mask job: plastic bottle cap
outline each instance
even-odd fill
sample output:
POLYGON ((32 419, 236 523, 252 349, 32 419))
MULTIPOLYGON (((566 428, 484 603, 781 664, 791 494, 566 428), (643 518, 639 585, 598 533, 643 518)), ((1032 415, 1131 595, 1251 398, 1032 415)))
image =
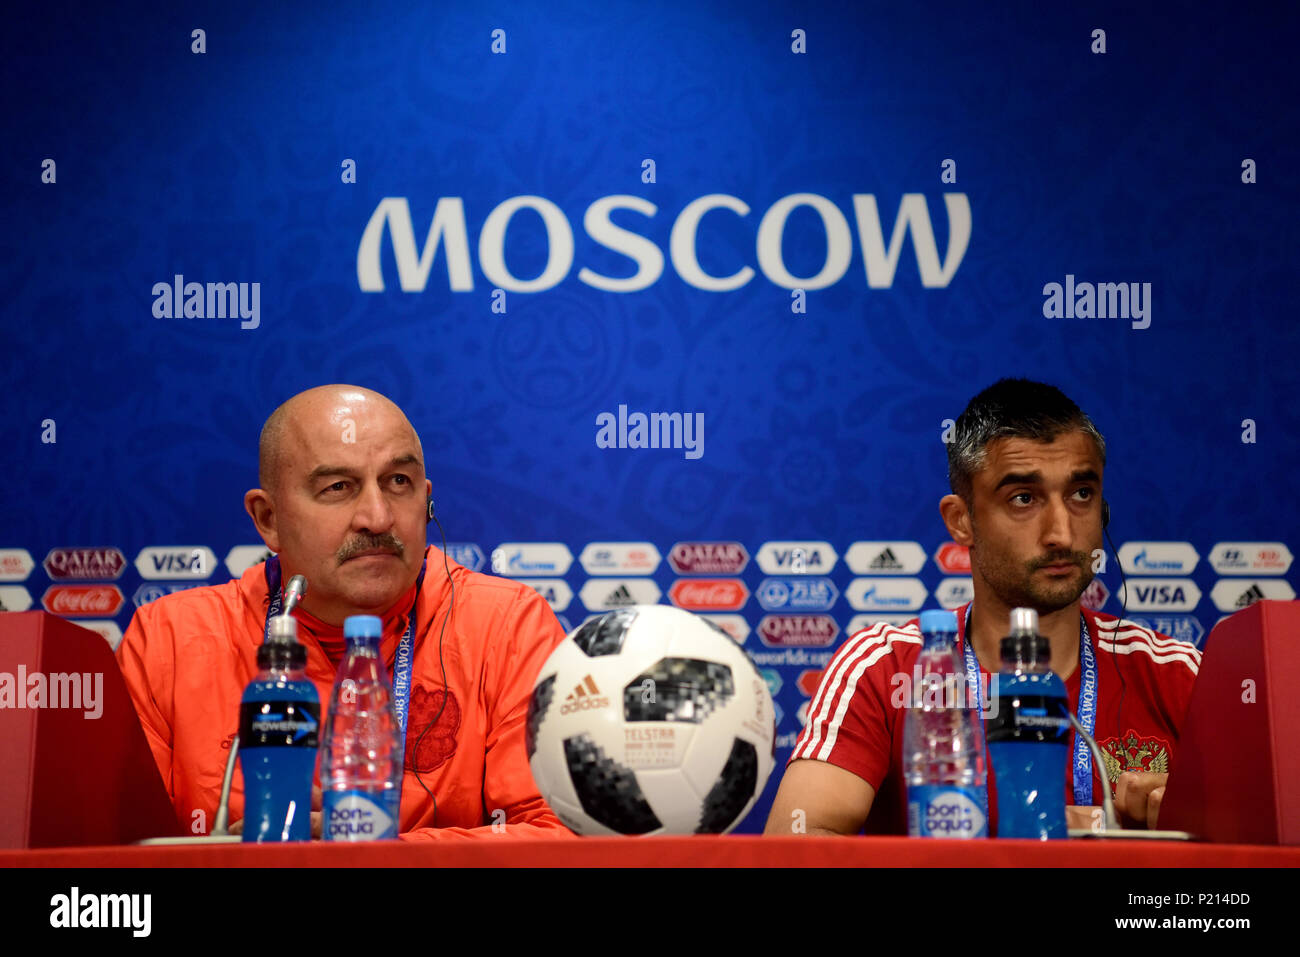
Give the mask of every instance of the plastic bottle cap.
POLYGON ((1035 609, 1024 607, 1017 607, 1012 610, 1010 617, 1010 633, 1015 634, 1036 634, 1038 630, 1038 614, 1035 609))
POLYGON ((382 622, 379 617, 368 615, 354 615, 346 618, 344 624, 344 638, 363 637, 382 637, 382 622))
POLYGON ((267 640, 289 644, 297 640, 297 621, 291 616, 282 614, 271 618, 269 631, 267 640))
POLYGON ((957 624, 955 612, 939 609, 930 609, 922 612, 920 616, 920 632, 925 633, 936 632, 957 633, 957 624))

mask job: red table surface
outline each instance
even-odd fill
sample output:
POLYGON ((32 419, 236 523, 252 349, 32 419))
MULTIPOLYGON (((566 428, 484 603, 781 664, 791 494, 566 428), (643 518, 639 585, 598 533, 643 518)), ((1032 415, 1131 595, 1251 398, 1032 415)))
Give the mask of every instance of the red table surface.
POLYGON ((0 851, 0 867, 428 867, 885 867, 918 866, 973 867, 1206 867, 1300 867, 1300 848, 1142 841, 930 841, 895 837, 762 837, 756 836, 552 839, 501 838, 451 839, 432 842, 377 842, 352 845, 318 842, 258 846, 237 844, 170 847, 96 847, 0 851))

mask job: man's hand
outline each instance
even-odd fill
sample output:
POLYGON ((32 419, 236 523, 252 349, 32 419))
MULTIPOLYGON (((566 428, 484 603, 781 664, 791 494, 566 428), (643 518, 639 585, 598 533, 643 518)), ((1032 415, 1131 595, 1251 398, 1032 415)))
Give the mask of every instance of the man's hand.
POLYGON ((1104 829, 1105 824, 1104 809, 1098 806, 1077 806, 1067 805, 1066 810, 1066 820, 1067 828, 1071 830, 1081 830, 1100 831, 1104 829))
POLYGON ((1168 778, 1168 773, 1124 771, 1118 779, 1116 797, 1116 809, 1122 825, 1129 827, 1143 827, 1154 830, 1157 826, 1158 815, 1168 778))
MULTIPOLYGON (((318 784, 313 784, 311 799, 311 839, 318 840, 322 838, 323 830, 323 805, 322 790, 318 784)), ((241 819, 228 826, 229 833, 233 835, 242 835, 244 821, 241 819)))

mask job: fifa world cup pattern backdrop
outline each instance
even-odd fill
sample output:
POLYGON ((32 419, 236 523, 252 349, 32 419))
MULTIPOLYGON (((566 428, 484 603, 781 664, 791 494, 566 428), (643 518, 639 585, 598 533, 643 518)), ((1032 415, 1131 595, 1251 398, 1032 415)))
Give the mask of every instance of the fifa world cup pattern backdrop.
MULTIPOLYGON (((844 5, 575 3, 386 5, 294 3, 60 9, 42 4, 10 16, 4 42, 6 224, 0 266, 4 311, 0 602, 9 610, 43 606, 119 638, 136 606, 172 589, 225 581, 264 554, 240 500, 256 482, 257 431, 275 405, 312 384, 353 381, 390 395, 421 433, 439 514, 459 561, 534 583, 571 628, 602 608, 669 602, 710 614, 754 655, 778 707, 777 772, 739 831, 760 830, 819 669, 856 623, 969 598, 965 555, 946 544, 936 502, 947 490, 943 436, 972 394, 1005 375, 1056 383, 1092 415, 1108 441, 1106 484, 1134 617, 1200 643, 1221 616, 1254 599, 1294 597, 1300 330, 1294 314, 1296 224, 1295 7, 1263 3, 1134 10, 1130 5, 844 5)), ((1112 555, 1088 600, 1117 614, 1120 573, 1112 555)))

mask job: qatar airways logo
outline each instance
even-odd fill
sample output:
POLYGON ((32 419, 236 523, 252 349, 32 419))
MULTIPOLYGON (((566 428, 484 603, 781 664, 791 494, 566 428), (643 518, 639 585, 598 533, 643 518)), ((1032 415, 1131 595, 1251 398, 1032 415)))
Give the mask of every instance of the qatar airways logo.
MULTIPOLYGON (((386 288, 381 263, 381 243, 386 232, 390 237, 400 289, 411 294, 425 291, 434 261, 440 254, 451 292, 472 292, 475 288, 463 197, 439 197, 422 249, 418 247, 408 200, 404 197, 386 197, 379 202, 365 227, 357 251, 357 279, 362 292, 383 292, 386 288)), ((757 222, 755 262, 768 281, 787 289, 817 290, 836 284, 847 274, 853 251, 853 234, 848 217, 832 200, 811 192, 784 196, 768 208, 757 222), (786 224, 792 213, 803 206, 818 214, 826 237, 826 256, 818 273, 797 277, 787 269, 781 248, 786 224)), ((573 228, 562 209, 542 196, 522 195, 504 200, 489 213, 478 236, 478 267, 493 287, 512 292, 541 292, 555 287, 573 271, 575 251, 573 228), (547 260, 540 274, 530 279, 518 278, 507 269, 504 256, 506 233, 516 213, 529 209, 541 217, 547 236, 547 260)), ((853 194, 852 212, 868 287, 876 290, 892 287, 905 236, 909 236, 923 287, 946 288, 965 256, 971 233, 970 205, 965 193, 944 193, 949 242, 941 262, 925 195, 911 192, 901 197, 887 240, 874 194, 853 194)), ((657 205, 633 195, 610 195, 592 201, 583 215, 583 228, 595 242, 634 261, 637 272, 626 278, 608 277, 584 266, 578 270, 578 280, 601 291, 627 293, 645 290, 661 279, 666 265, 663 251, 645 236, 612 223, 611 213, 626 209, 650 219, 659 213, 657 205)), ((746 263, 725 277, 704 272, 696 255, 701 233, 708 242, 707 213, 750 218, 750 206, 738 197, 716 192, 693 200, 677 213, 670 234, 668 258, 676 274, 689 285, 709 292, 727 292, 742 288, 755 277, 755 269, 746 263)))

